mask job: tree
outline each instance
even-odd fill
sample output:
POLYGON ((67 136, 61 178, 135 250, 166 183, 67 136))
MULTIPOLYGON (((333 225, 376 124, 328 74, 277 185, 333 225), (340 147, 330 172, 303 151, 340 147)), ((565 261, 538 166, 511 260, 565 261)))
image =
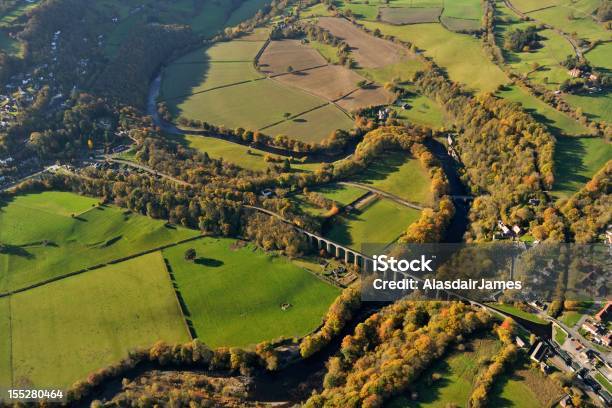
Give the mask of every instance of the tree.
POLYGON ((186 250, 184 256, 185 260, 190 261, 194 261, 197 255, 197 254, 194 248, 190 248, 186 250))

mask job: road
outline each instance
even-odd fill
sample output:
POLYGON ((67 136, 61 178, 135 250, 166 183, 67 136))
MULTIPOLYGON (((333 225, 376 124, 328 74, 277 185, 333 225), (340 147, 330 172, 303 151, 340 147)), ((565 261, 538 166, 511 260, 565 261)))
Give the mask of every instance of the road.
POLYGON ((140 169, 153 175, 167 179, 179 184, 186 186, 192 187, 193 185, 187 182, 166 174, 157 171, 147 166, 137 163, 126 160, 109 157, 107 157, 106 160, 114 163, 121 164, 134 168, 140 169))
POLYGON ((43 174, 48 171, 48 168, 46 168, 42 170, 31 174, 20 179, 8 185, 1 188, 0 192, 9 190, 10 189, 27 180, 30 179, 34 178, 43 174))
POLYGON ((415 209, 419 210, 423 210, 424 208, 423 206, 410 202, 390 193, 380 190, 365 184, 353 182, 339 182, 338 184, 346 186, 350 186, 369 191, 373 193, 378 194, 395 202, 401 205, 415 209))

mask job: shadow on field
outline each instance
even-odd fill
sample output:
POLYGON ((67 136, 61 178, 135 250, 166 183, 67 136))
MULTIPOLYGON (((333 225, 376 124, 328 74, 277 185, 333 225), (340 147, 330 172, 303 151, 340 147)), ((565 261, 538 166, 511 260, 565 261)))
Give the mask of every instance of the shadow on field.
POLYGON ((19 246, 7 244, 3 244, 1 245, 0 246, 0 254, 12 255, 15 256, 22 257, 28 259, 33 259, 34 255, 29 252, 25 249, 19 246))
POLYGON ((568 137, 562 137, 557 140, 554 157, 555 173, 555 181, 554 190, 563 190, 572 188, 572 183, 585 183, 589 181, 589 178, 577 173, 586 170, 583 160, 586 150, 580 140, 580 139, 568 137))
POLYGON ((195 258, 194 263, 195 263, 202 266, 215 267, 219 267, 225 264, 223 263, 225 262, 218 260, 209 258, 205 258, 201 257, 196 259, 195 258))
POLYGON ((412 157, 406 153, 402 154, 401 152, 396 152, 386 156, 384 161, 376 161, 370 164, 365 172, 361 175, 354 178, 354 180, 367 184, 371 184, 377 180, 383 180, 390 174, 399 170, 400 166, 412 157))

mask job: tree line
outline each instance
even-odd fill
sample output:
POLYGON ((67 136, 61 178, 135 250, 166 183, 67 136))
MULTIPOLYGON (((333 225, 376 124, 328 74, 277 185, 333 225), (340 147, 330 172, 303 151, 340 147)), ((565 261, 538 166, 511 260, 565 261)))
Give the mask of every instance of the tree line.
POLYGON ((454 344, 461 343, 465 337, 491 324, 491 316, 482 310, 476 311, 462 303, 456 302, 420 302, 404 299, 386 307, 357 326, 353 334, 344 338, 338 356, 331 357, 328 363, 322 391, 311 396, 306 403, 305 407, 380 407, 391 398, 409 390, 425 370, 454 344))
POLYGON ((453 118, 459 129, 456 145, 464 169, 462 177, 476 198, 470 212, 471 227, 467 239, 472 240, 491 239, 499 219, 507 223, 528 226, 544 208, 528 206, 529 199, 537 198, 543 201, 543 190, 551 188, 554 181, 553 171, 554 139, 543 126, 522 110, 520 106, 491 95, 471 96, 465 93, 461 87, 448 81, 436 68, 417 74, 416 84, 420 91, 438 101, 453 118))

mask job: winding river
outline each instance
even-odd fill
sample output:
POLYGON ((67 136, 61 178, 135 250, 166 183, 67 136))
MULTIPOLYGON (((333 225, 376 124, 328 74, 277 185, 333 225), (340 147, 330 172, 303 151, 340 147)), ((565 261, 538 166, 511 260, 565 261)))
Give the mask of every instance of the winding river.
MULTIPOLYGON (((365 304, 355 317, 331 343, 318 353, 307 359, 300 360, 275 372, 259 371, 250 378, 249 387, 249 399, 253 401, 268 402, 286 402, 297 403, 303 401, 310 395, 312 391, 321 389, 323 376, 325 372, 325 364, 331 356, 338 352, 343 337, 353 332, 357 324, 363 321, 382 307, 384 303, 374 303, 370 302, 365 304)), ((132 380, 151 370, 166 371, 178 371, 211 374, 199 369, 189 366, 164 367, 149 363, 140 365, 124 374, 119 378, 107 381, 96 388, 91 396, 80 402, 77 406, 88 407, 93 400, 108 401, 121 391, 121 378, 127 378, 132 380)), ((466 191, 458 176, 454 161, 447 153, 445 146, 438 141, 433 139, 428 142, 428 147, 441 162, 449 180, 452 195, 466 195, 466 191)), ((147 112, 153 119, 155 124, 165 132, 173 134, 183 134, 177 127, 162 120, 157 113, 156 106, 156 100, 159 93, 161 82, 161 73, 151 83, 147 104, 147 112)), ((469 206, 469 202, 457 202, 455 216, 447 232, 445 242, 461 242, 468 224, 467 217, 469 206)))

